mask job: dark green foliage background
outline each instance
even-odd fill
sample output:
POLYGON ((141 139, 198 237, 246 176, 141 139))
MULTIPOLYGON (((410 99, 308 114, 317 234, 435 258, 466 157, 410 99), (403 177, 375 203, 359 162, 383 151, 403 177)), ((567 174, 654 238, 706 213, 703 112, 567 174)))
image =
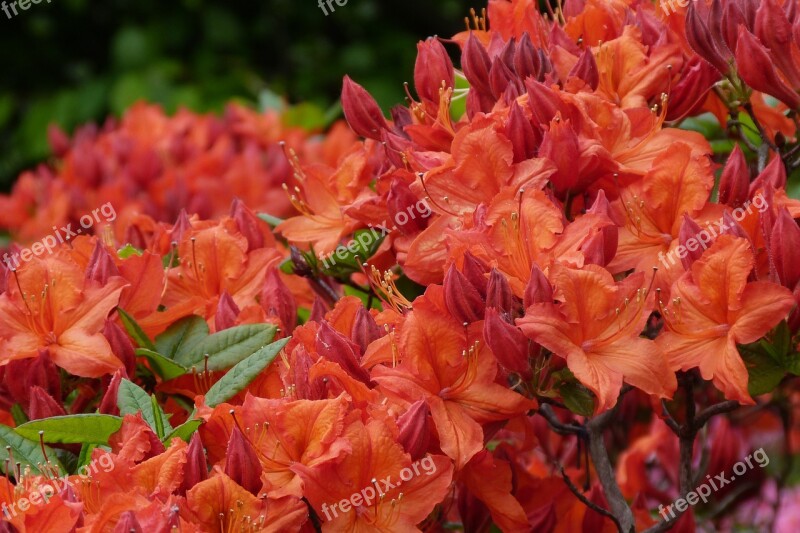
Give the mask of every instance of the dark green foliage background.
POLYGON ((411 80, 417 40, 436 33, 448 37, 464 28, 463 19, 470 7, 486 4, 469 0, 352 0, 326 17, 314 0, 225 1, 221 0, 73 0, 43 0, 10 20, 0 10, 0 190, 7 190, 19 172, 49 156, 45 130, 51 121, 70 131, 85 121, 101 122, 107 114, 118 115, 139 98, 162 103, 170 112, 183 105, 198 111, 221 110, 227 100, 235 99, 255 105, 274 105, 274 94, 286 96, 291 103, 309 102, 296 110, 295 121, 315 126, 336 112, 342 76, 347 73, 370 90, 385 108, 404 99, 402 83, 411 80))

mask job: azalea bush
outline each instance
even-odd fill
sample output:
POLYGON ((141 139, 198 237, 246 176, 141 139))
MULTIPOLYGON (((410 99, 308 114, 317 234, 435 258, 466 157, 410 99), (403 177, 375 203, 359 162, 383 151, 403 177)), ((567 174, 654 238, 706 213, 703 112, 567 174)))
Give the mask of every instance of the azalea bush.
POLYGON ((340 99, 346 120, 320 132, 293 126, 287 111, 256 112, 232 103, 222 115, 174 113, 140 102, 116 121, 82 128, 70 137, 54 126, 49 135, 55 160, 21 175, 10 195, 0 198, 0 222, 11 238, 0 267, 0 452, 3 531, 462 531, 471 532, 796 531, 800 518, 798 411, 800 266, 798 109, 800 105, 800 12, 796 0, 699 0, 686 7, 635 0, 570 0, 543 8, 531 0, 490 0, 486 10, 471 12, 462 33, 420 41, 407 101, 386 113, 358 82, 345 75, 340 99), (113 206, 113 215, 88 226, 83 221, 100 207, 113 206))

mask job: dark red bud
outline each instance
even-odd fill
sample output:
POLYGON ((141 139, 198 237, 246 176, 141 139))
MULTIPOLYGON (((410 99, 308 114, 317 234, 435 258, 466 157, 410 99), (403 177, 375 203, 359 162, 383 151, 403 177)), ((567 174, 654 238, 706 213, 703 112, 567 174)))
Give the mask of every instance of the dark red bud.
POLYGON ((120 275, 119 271, 115 264, 113 258, 99 239, 95 243, 94 249, 86 268, 85 279, 92 280, 104 285, 108 283, 109 278, 120 275))
POLYGON ((531 158, 535 156, 539 144, 541 143, 542 137, 541 131, 537 128, 533 127, 530 121, 525 115, 521 106, 515 100, 510 107, 508 120, 506 124, 505 133, 512 144, 514 155, 514 164, 531 158))
POLYGON ((503 61, 495 60, 490 69, 490 86, 494 99, 499 99, 505 92, 511 83, 517 79, 514 73, 503 61))
POLYGON ((208 467, 205 453, 199 433, 194 433, 187 449, 187 454, 182 483, 179 489, 179 493, 183 495, 194 486, 208 478, 208 467))
POLYGON ((719 189, 719 202, 733 207, 737 207, 741 205, 747 200, 750 183, 750 172, 744 154, 737 143, 736 144, 725 165, 721 174, 719 189))
POLYGON ((796 288, 800 279, 800 229, 786 208, 782 208, 778 214, 772 233, 770 245, 770 256, 775 275, 782 285, 792 290, 796 288))
POLYGON ((406 412, 398 418, 397 424, 399 429, 398 442, 402 445, 406 452, 410 454, 412 461, 422 458, 428 450, 430 439, 429 418, 430 410, 427 404, 424 400, 418 400, 408 408, 406 412))
POLYGON ((30 398, 28 410, 27 409, 29 420, 35 420, 49 418, 55 416, 62 416, 67 414, 63 406, 60 404, 41 387, 35 386, 30 389, 30 398))
POLYGON ((171 241, 179 243, 181 242, 186 234, 192 230, 191 222, 188 215, 184 209, 182 209, 175 223, 169 233, 171 241))
POLYGON ((125 331, 111 319, 106 319, 102 333, 109 343, 113 354, 123 363, 126 372, 126 376, 133 376, 136 368, 136 360, 135 349, 130 339, 125 331))
POLYGON ((309 317, 308 321, 312 321, 319 322, 323 321, 329 309, 323 300, 319 296, 315 296, 315 298, 309 317))
POLYGON ((693 56, 683 70, 680 81, 674 85, 669 96, 667 116, 667 120, 676 121, 688 116, 693 116, 701 111, 709 92, 721 76, 718 70, 704 60, 697 56, 693 56))
POLYGON ((61 389, 59 369, 50 360, 48 349, 40 350, 38 357, 10 361, 5 367, 4 383, 15 402, 24 406, 28 406, 29 396, 28 392, 31 387, 38 386, 42 388, 55 398, 61 398, 61 389))
POLYGON ((497 269, 493 268, 490 275, 487 287, 486 303, 486 307, 494 308, 510 316, 514 314, 519 306, 518 300, 515 298, 507 279, 497 269))
POLYGON ((557 522, 554 502, 549 502, 536 510, 528 513, 529 522, 531 527, 531 531, 554 531, 557 522))
POLYGON ((456 269, 452 263, 444 279, 444 293, 445 305, 452 316, 461 323, 471 323, 481 320, 485 308, 485 304, 478 291, 461 272, 456 269))
POLYGON ((419 199, 411 190, 408 184, 403 179, 395 178, 392 181, 389 192, 387 196, 387 208, 390 216, 399 231, 405 235, 414 235, 427 228, 426 214, 429 216, 431 212, 430 208, 424 199, 419 199))
POLYGON ((279 318, 283 332, 288 336, 293 331, 297 321, 297 306, 296 301, 289 288, 282 280, 278 271, 275 267, 268 271, 260 298, 260 303, 266 312, 268 316, 274 316, 279 318))
POLYGON ((540 61, 538 52, 535 48, 530 38, 529 34, 525 32, 518 42, 515 50, 514 65, 517 76, 522 80, 532 77, 538 81, 542 65, 540 61))
POLYGON ((500 364, 506 369, 526 376, 530 374, 529 351, 530 340, 526 337, 519 328, 505 321, 497 310, 493 308, 487 308, 484 317, 484 328, 483 332, 485 341, 500 364))
POLYGON ((223 290, 222 294, 220 295, 215 316, 215 325, 216 331, 221 331, 235 326, 237 318, 240 312, 239 308, 227 290, 223 290))
POLYGON ((580 147, 579 140, 568 120, 562 120, 559 115, 551 121, 549 130, 545 131, 539 150, 539 156, 551 159, 558 170, 550 179, 554 187, 556 195, 563 198, 567 191, 575 191, 578 184, 578 179, 581 174, 579 166, 580 158, 580 147))
POLYGON ((360 307, 356 313, 352 328, 351 336, 353 340, 360 348, 363 355, 370 344, 382 336, 383 331, 377 324, 371 313, 365 307, 360 307))
POLYGON ((455 86, 453 65, 448 53, 437 37, 433 37, 417 44, 418 53, 415 65, 414 80, 417 93, 422 100, 438 109, 439 101, 439 93, 442 87, 451 88, 455 86))
POLYGON ((743 238, 751 242, 751 239, 749 235, 735 219, 730 211, 725 211, 722 217, 724 229, 723 228, 722 234, 729 234, 739 238, 743 238))
POLYGON ((490 71, 491 73, 492 62, 487 52, 484 47, 474 35, 470 34, 466 41, 462 55, 462 63, 464 74, 470 84, 471 89, 484 94, 491 94, 490 71))
POLYGON ((258 218, 243 202, 236 198, 233 202, 231 208, 231 217, 239 230, 248 242, 248 250, 254 250, 265 246, 265 234, 269 234, 268 226, 264 221, 258 218))
POLYGON ((601 227, 588 239, 582 244, 581 249, 587 261, 591 264, 596 264, 602 266, 609 264, 616 254, 618 245, 618 228, 613 222, 611 216, 611 208, 604 191, 600 190, 594 202, 587 213, 601 215, 605 216, 609 221, 601 227))
POLYGON ((102 414, 107 414, 117 416, 120 414, 118 406, 118 392, 121 381, 125 376, 121 370, 117 370, 113 375, 101 401, 97 410, 102 414))
POLYGON ((751 197, 757 193, 759 189, 769 186, 776 190, 782 189, 786 187, 787 177, 785 167, 780 157, 774 157, 750 185, 749 194, 751 197))
POLYGON ((702 8, 697 8, 700 2, 691 2, 686 13, 685 26, 685 31, 688 42, 691 48, 701 57, 711 64, 722 74, 727 74, 730 69, 727 59, 727 45, 724 49, 719 45, 722 40, 722 34, 719 35, 719 43, 716 39, 703 15, 708 15, 708 10, 703 2, 702 8))
POLYGON ((71 146, 70 140, 66 133, 56 124, 49 124, 47 131, 47 139, 53 153, 56 157, 61 158, 65 156, 69 150, 71 146))
POLYGON ((532 267, 531 276, 528 284, 525 290, 523 302, 526 309, 536 303, 553 302, 553 291, 552 286, 543 272, 535 262, 532 267))
POLYGON ((758 39, 743 26, 740 26, 736 54, 736 61, 740 77, 752 88, 773 96, 784 103, 792 109, 800 108, 800 96, 793 88, 786 85, 776 71, 770 55, 758 39))
POLYGON ((596 90, 599 84, 599 73, 595 59, 590 48, 586 48, 580 57, 578 61, 569 72, 568 76, 572 77, 573 76, 583 80, 592 90, 596 90))
POLYGON ((388 128, 388 126, 380 108, 374 98, 360 85, 354 82, 349 76, 344 76, 342 95, 342 106, 347 121, 354 132, 363 137, 379 141, 381 137, 381 131, 388 128))
POLYGON ((529 106, 532 112, 532 116, 539 125, 548 126, 553 118, 558 114, 562 107, 561 102, 557 95, 548 87, 543 84, 529 78, 526 81, 526 86, 529 96, 529 106))
POLYGON ((360 347, 334 329, 326 322, 322 322, 319 327, 316 339, 316 350, 318 354, 328 360, 336 363, 341 367, 352 377, 368 385, 371 385, 371 380, 368 372, 360 364, 360 347))
POLYGON ((487 284, 487 274, 489 270, 485 263, 476 257, 470 252, 466 252, 463 257, 462 272, 472 286, 477 289, 482 298, 486 298, 487 284))
POLYGON ((143 530, 133 511, 125 511, 119 517, 113 530, 113 533, 142 533, 143 530))
POLYGON ((262 468, 257 453, 250 442, 240 430, 236 424, 234 424, 228 444, 224 472, 229 478, 257 497, 263 485, 261 479, 262 468))
POLYGON ((800 87, 800 73, 796 65, 792 50, 797 50, 794 40, 792 25, 787 17, 786 13, 775 0, 763 0, 756 14, 754 33, 769 51, 774 64, 781 72, 789 85, 794 88, 800 87))
POLYGON ((712 243, 704 241, 710 240, 711 234, 694 221, 688 214, 684 214, 682 223, 679 232, 679 243, 687 250, 685 256, 681 258, 682 265, 685 270, 689 270, 694 262, 702 256, 704 251, 712 243), (692 239, 692 243, 688 242, 692 239))

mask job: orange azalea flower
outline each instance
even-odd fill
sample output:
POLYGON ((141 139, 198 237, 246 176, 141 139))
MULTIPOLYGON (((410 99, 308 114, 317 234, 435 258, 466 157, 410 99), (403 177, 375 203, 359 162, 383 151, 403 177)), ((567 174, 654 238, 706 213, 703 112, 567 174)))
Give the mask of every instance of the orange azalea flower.
POLYGON ((315 510, 322 523, 322 532, 419 532, 416 526, 425 519, 449 491, 453 473, 453 464, 444 456, 428 456, 417 462, 415 471, 410 457, 396 441, 390 428, 382 421, 374 418, 365 424, 358 420, 352 422, 346 430, 345 435, 353 449, 342 461, 327 463, 319 469, 312 469, 298 462, 293 468, 303 480, 304 494, 315 510), (408 480, 406 472, 413 472, 408 480))
POLYGON ((668 368, 662 352, 655 342, 639 337, 649 316, 648 289, 643 286, 644 273, 637 273, 616 284, 606 269, 589 265, 580 270, 557 266, 553 267, 550 278, 556 289, 555 298, 563 303, 537 303, 528 308, 525 316, 516 321, 525 334, 555 354, 566 359, 568 367, 581 382, 595 393, 598 399, 596 407, 597 412, 614 407, 624 380, 648 393, 665 398, 671 397, 677 386, 675 376, 668 368))
POLYGON ((236 483, 224 473, 216 472, 214 476, 195 485, 187 494, 186 506, 188 510, 187 517, 200 526, 203 531, 213 533, 231 533, 243 531, 249 532, 280 533, 299 530, 308 518, 308 510, 303 501, 293 497, 286 497, 279 500, 268 500, 257 498, 236 483))
MULTIPOLYGON (((662 264, 661 258, 677 256, 678 237, 685 213, 694 218, 705 208, 715 181, 710 161, 705 157, 692 156, 690 145, 675 143, 670 150, 657 157, 650 171, 638 182, 625 189, 616 203, 617 216, 626 223, 620 230, 617 254, 608 267, 611 272, 618 273, 632 269, 649 274, 654 266, 658 267, 657 287, 667 288, 683 271, 681 264, 665 260, 666 265, 662 264)), ((713 211, 721 216, 721 208, 709 207, 713 211)))
POLYGON ((48 350, 54 363, 75 375, 86 377, 97 377, 112 373, 124 365, 112 352, 109 344, 101 332, 108 314, 116 306, 125 283, 121 277, 111 277, 104 286, 84 279, 84 273, 68 256, 65 251, 42 259, 34 258, 11 275, 14 281, 0 297, 0 345, 2 349, 0 364, 6 364, 12 360, 35 357, 44 349, 48 350))
POLYGON ((665 320, 666 331, 658 337, 657 342, 664 349, 671 370, 688 370, 698 366, 704 379, 710 380, 730 399, 747 404, 755 403, 747 391, 748 373, 736 346, 757 341, 784 318, 795 304, 790 290, 770 282, 748 282, 748 277, 754 266, 754 259, 747 240, 723 234, 672 287, 670 306, 665 301, 662 313, 665 320))
POLYGON ((428 403, 438 432, 442 450, 462 468, 483 446, 483 432, 480 424, 508 419, 532 409, 536 403, 494 382, 497 375, 497 364, 491 352, 481 340, 482 322, 471 324, 467 330, 447 313, 441 287, 434 287, 416 300, 403 325, 398 347, 403 361, 397 367, 375 366, 372 372, 373 379, 379 383, 381 391, 399 403, 409 405, 421 399, 428 403))

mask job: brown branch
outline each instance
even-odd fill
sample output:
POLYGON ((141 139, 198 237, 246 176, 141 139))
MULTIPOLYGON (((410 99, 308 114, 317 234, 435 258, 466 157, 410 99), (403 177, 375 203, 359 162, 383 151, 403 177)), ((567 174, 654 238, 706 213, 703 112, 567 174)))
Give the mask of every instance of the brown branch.
POLYGON ((611 512, 588 499, 574 484, 561 465, 560 470, 563 480, 573 494, 585 505, 592 510, 602 515, 607 517, 613 521, 617 527, 619 532, 622 533, 625 531, 622 527, 618 519, 611 512))
POLYGON ((585 438, 587 435, 584 427, 574 424, 565 424, 560 421, 549 405, 545 404, 541 404, 538 412, 545 418, 552 429, 557 433, 563 435, 577 435, 585 438))
POLYGON ((698 431, 713 417, 719 414, 730 412, 738 408, 740 404, 736 401, 729 400, 731 401, 726 401, 715 404, 701 411, 697 416, 695 420, 695 426, 698 431))

